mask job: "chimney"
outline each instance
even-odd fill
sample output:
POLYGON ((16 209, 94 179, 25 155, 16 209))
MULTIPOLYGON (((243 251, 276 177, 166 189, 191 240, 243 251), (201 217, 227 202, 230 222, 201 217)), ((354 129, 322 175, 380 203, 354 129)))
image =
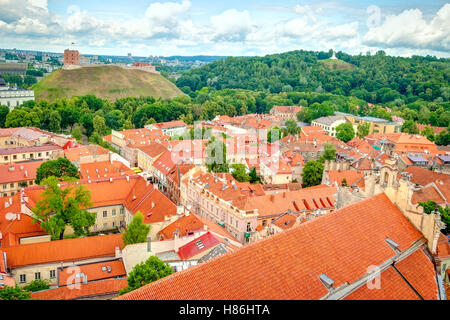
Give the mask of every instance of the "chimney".
POLYGON ((19 211, 16 216, 17 216, 17 220, 20 221, 21 220, 20 216, 21 218, 21 214, 19 211))
POLYGON ((121 250, 120 252, 119 246, 116 246, 115 249, 115 258, 117 258, 122 257, 121 250))
POLYGON ((274 194, 271 194, 270 197, 270 201, 272 201, 273 202, 275 197, 274 194))
POLYGON ((203 226, 204 231, 208 231, 208 227, 205 223, 203 226))
POLYGON ((127 174, 126 179, 128 183, 130 180, 129 176, 127 174))
POLYGON ((176 230, 173 234, 174 238, 174 250, 177 254, 179 250, 179 231, 177 228, 176 230))
POLYGON ((87 277, 83 272, 82 276, 83 280, 83 284, 87 284, 87 277))
POLYGON ((151 237, 147 237, 147 252, 151 252, 151 237))

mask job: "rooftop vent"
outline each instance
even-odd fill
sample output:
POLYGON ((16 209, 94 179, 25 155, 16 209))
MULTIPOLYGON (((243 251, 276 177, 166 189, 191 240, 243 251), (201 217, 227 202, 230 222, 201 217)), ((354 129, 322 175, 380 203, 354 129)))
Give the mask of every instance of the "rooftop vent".
POLYGON ((334 289, 334 281, 325 274, 321 274, 320 276, 319 274, 319 279, 322 283, 329 291, 333 289, 334 289))
POLYGON ((388 244, 396 253, 400 253, 402 251, 399 249, 399 245, 396 242, 389 238, 386 238, 385 240, 388 244))

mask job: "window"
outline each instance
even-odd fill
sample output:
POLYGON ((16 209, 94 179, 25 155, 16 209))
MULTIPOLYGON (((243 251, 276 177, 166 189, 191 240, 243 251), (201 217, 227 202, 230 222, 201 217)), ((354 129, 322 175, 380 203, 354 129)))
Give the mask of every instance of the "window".
POLYGON ((236 228, 238 228, 238 220, 236 220, 236 228))
POLYGON ((25 283, 26 281, 26 275, 25 274, 21 274, 20 277, 20 283, 25 283))
POLYGON ((4 156, 4 160, 8 160, 8 156, 4 156))
POLYGON ((26 155, 24 154, 22 154, 22 159, 25 159, 26 157, 26 155))
POLYGON ((56 276, 56 270, 50 270, 50 278, 55 278, 56 276))
POLYGON ((41 279, 41 275, 40 272, 36 272, 35 275, 35 280, 40 280, 41 279))
POLYGON ((12 189, 14 187, 14 183, 11 183, 10 186, 12 189))
POLYGON ((116 209, 112 209, 112 216, 116 216, 116 209))
POLYGON ((121 208, 120 211, 120 215, 124 215, 124 208, 121 208))
POLYGON ((249 221, 247 224, 247 232, 250 232, 251 230, 251 224, 249 221))
POLYGON ((46 156, 50 155, 49 154, 49 152, 46 152, 46 156))
POLYGON ((29 181, 29 185, 33 185, 33 181, 31 181, 33 180, 29 181))
POLYGON ((40 153, 38 153, 38 157, 41 157, 43 155, 40 153))
POLYGON ((107 211, 103 211, 103 217, 106 218, 107 216, 107 211))
POLYGON ((103 226, 104 229, 107 229, 108 225, 107 223, 104 223, 103 226))
POLYGON ((6 189, 7 188, 7 184, 3 184, 3 189, 6 189))
POLYGON ((17 159, 17 155, 13 155, 13 159, 16 160, 17 159))
POLYGON ((112 227, 116 227, 116 222, 112 222, 112 227))

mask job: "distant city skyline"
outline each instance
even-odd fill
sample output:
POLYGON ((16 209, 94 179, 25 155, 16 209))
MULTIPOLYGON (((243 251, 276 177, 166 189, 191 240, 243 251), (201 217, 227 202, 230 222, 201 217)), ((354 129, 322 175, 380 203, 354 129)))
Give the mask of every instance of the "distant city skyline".
POLYGON ((440 57, 450 57, 450 4, 439 0, 431 0, 424 4, 419 1, 379 1, 375 2, 347 0, 337 2, 329 1, 301 1, 283 0, 275 2, 264 0, 218 2, 203 0, 181 0, 161 1, 139 0, 108 1, 28 0, 0 0, 0 47, 63 53, 64 49, 72 47, 87 55, 104 55, 127 56, 128 52, 135 56, 188 56, 199 55, 242 56, 264 55, 300 49, 319 51, 335 50, 355 54, 384 50, 388 55, 400 56, 421 55, 434 55, 440 57))

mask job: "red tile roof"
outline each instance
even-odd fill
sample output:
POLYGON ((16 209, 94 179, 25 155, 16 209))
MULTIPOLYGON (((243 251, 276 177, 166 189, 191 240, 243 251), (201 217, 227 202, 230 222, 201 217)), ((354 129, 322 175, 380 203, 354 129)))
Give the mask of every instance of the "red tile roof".
POLYGON ((179 248, 178 255, 183 260, 187 260, 217 245, 219 241, 214 235, 208 232, 195 239, 179 248))
POLYGON ((35 180, 36 176, 36 172, 39 167, 44 161, 31 161, 29 162, 23 162, 10 164, 6 164, 0 165, 0 184, 15 182, 26 181, 31 180, 35 180))
MULTIPOLYGON (((144 216, 144 223, 149 224, 151 223, 164 221, 164 217, 176 214, 176 205, 152 185, 147 183, 145 179, 138 175, 133 175, 128 179, 124 176, 117 177, 103 180, 98 180, 89 182, 85 181, 80 181, 91 193, 92 208, 99 207, 123 204, 130 211, 134 214, 139 210, 144 216)), ((43 190, 43 186, 36 186, 34 187, 29 187, 25 189, 25 194, 28 198, 27 206, 32 209, 41 198, 43 190)))
POLYGON ((46 145, 36 146, 25 146, 9 148, 0 148, 0 155, 9 155, 23 153, 41 152, 52 151, 61 150, 63 149, 59 146, 55 144, 44 144, 46 145))
POLYGON ((437 180, 440 180, 447 184, 450 184, 450 176, 449 174, 439 173, 426 169, 414 166, 410 166, 410 167, 405 168, 404 172, 405 172, 412 175, 411 182, 412 182, 419 185, 424 186, 428 184, 437 180))
POLYGON ((184 121, 180 120, 177 120, 173 121, 158 123, 153 124, 161 129, 165 129, 179 127, 185 127, 186 125, 186 123, 184 121))
POLYGON ((126 175, 133 175, 136 173, 120 161, 113 161, 111 164, 111 161, 100 161, 98 162, 93 162, 80 164, 80 173, 81 179, 89 179, 93 180, 98 179, 103 179, 112 177, 116 177, 126 175))
POLYGON ((161 144, 159 143, 153 143, 146 145, 142 146, 138 146, 137 148, 153 158, 154 158, 160 155, 166 151, 167 151, 167 148, 161 144))
POLYGON ((204 225, 195 215, 189 214, 190 215, 185 215, 181 217, 161 230, 159 234, 162 240, 169 239, 173 239, 173 234, 177 229, 179 233, 179 237, 186 237, 189 233, 193 233, 202 230, 204 225))
POLYGON ((344 180, 345 179, 347 183, 347 186, 351 186, 355 184, 360 187, 364 187, 364 172, 355 170, 331 170, 326 172, 331 184, 333 184, 336 182, 341 187, 344 180))
POLYGON ((114 234, 112 235, 106 235, 53 241, 12 246, 4 249, 7 255, 7 263, 8 267, 16 268, 23 266, 48 263, 54 262, 55 263, 67 261, 76 261, 102 257, 115 257, 115 247, 122 247, 123 243, 121 234, 114 234))
MULTIPOLYGON (((367 273, 367 268, 372 265, 379 265, 393 258, 396 254, 386 242, 387 237, 398 243, 400 250, 404 250, 420 239, 424 240, 422 235, 383 193, 371 198, 358 202, 285 231, 210 260, 147 285, 123 296, 118 299, 163 299, 187 299, 202 300, 215 299, 224 300, 247 299, 251 300, 280 299, 319 299, 329 293, 319 279, 319 275, 323 273, 334 280, 334 286, 338 287, 346 282, 353 283, 367 273)), ((420 292, 436 291, 438 287, 429 279, 433 271, 430 265, 415 262, 402 267, 402 272, 414 282, 420 292), (417 281, 415 274, 422 274, 427 278, 421 282, 417 281), (429 287, 423 289, 424 282, 429 287)), ((410 295, 400 297, 408 299, 410 295)))
POLYGON ((18 245, 21 238, 44 235, 48 233, 41 229, 39 223, 34 223, 32 218, 25 214, 21 214, 20 195, 19 193, 11 197, 0 197, 0 231, 1 235, 0 240, 1 247, 5 247, 18 245), (11 205, 7 207, 4 205, 11 200, 12 201, 11 205))
MULTIPOLYGON (((121 260, 115 260, 113 261, 105 261, 101 262, 82 265, 76 265, 79 269, 79 273, 83 273, 86 277, 88 282, 106 279, 126 276, 125 266, 121 260)), ((82 283, 83 279, 81 277, 73 279, 75 271, 71 270, 71 267, 67 267, 62 270, 58 267, 58 286, 64 286, 76 283, 82 283), (68 284, 68 278, 70 282, 68 284)))
POLYGON ((66 158, 72 162, 76 162, 80 160, 81 157, 90 156, 100 155, 109 153, 109 150, 97 145, 90 145, 86 146, 83 146, 75 148, 72 148, 64 150, 64 154, 66 158))
POLYGON ((109 295, 118 293, 122 289, 128 286, 126 279, 109 279, 107 280, 98 281, 94 282, 89 282, 86 284, 80 284, 78 289, 76 285, 68 286, 31 293, 31 297, 34 299, 43 300, 70 300, 83 298, 96 297, 104 295, 109 295))

